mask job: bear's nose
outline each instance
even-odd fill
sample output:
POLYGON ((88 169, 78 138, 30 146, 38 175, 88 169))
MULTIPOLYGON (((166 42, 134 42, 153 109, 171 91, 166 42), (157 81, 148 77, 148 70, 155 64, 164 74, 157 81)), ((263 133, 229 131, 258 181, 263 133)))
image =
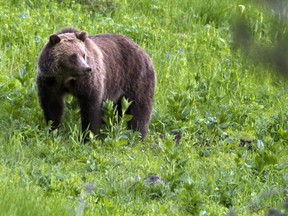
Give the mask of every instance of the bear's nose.
POLYGON ((85 67, 85 72, 91 72, 92 71, 91 67, 87 67, 86 69, 85 67))

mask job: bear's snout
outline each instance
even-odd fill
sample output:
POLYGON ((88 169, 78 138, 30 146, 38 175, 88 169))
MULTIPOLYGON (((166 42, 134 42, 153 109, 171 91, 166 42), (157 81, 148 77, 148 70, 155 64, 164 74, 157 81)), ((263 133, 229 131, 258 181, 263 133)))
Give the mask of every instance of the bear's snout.
POLYGON ((85 68, 85 72, 91 72, 92 71, 91 66, 90 68, 89 66, 85 68))
POLYGON ((87 64, 86 60, 84 58, 80 58, 78 63, 82 71, 82 72, 87 73, 92 71, 92 68, 88 65, 90 64, 87 64))

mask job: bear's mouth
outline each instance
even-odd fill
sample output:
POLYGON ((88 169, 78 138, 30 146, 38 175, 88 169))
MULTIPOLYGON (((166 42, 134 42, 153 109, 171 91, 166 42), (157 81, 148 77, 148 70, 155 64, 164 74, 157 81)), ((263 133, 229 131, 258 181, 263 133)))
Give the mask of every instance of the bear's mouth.
POLYGON ((68 78, 73 77, 74 78, 87 76, 90 74, 88 73, 82 72, 84 73, 78 73, 72 74, 69 76, 68 77, 68 78))

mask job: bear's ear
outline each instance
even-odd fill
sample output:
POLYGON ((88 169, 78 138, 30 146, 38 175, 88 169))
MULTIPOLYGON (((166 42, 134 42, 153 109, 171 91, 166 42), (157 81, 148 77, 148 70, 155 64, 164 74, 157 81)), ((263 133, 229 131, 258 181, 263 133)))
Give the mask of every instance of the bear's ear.
POLYGON ((78 32, 76 33, 75 33, 77 38, 82 41, 84 42, 86 40, 87 36, 88 36, 86 32, 78 32))
POLYGON ((51 45, 54 45, 60 42, 61 40, 61 39, 58 35, 54 34, 49 37, 49 42, 50 40, 51 45))

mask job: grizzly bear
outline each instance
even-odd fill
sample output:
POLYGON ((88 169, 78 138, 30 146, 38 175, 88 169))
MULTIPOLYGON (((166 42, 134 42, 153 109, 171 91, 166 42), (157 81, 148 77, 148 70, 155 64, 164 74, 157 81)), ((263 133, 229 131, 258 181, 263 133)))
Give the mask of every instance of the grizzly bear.
POLYGON ((83 32, 70 28, 68 28, 50 36, 48 42, 43 49, 38 59, 38 73, 37 80, 38 94, 40 105, 43 110, 46 122, 52 121, 51 130, 59 128, 64 110, 64 95, 67 93, 72 94, 76 99, 79 105, 81 117, 82 131, 92 131, 96 136, 99 132, 99 128, 102 122, 102 113, 101 109, 103 101, 108 99, 113 101, 118 107, 121 106, 121 98, 124 97, 132 102, 127 112, 134 117, 128 122, 128 127, 133 130, 138 130, 144 139, 147 132, 149 122, 151 116, 156 77, 152 63, 148 55, 140 47, 125 36, 110 34, 102 34, 94 36, 88 36, 87 32, 83 32))

